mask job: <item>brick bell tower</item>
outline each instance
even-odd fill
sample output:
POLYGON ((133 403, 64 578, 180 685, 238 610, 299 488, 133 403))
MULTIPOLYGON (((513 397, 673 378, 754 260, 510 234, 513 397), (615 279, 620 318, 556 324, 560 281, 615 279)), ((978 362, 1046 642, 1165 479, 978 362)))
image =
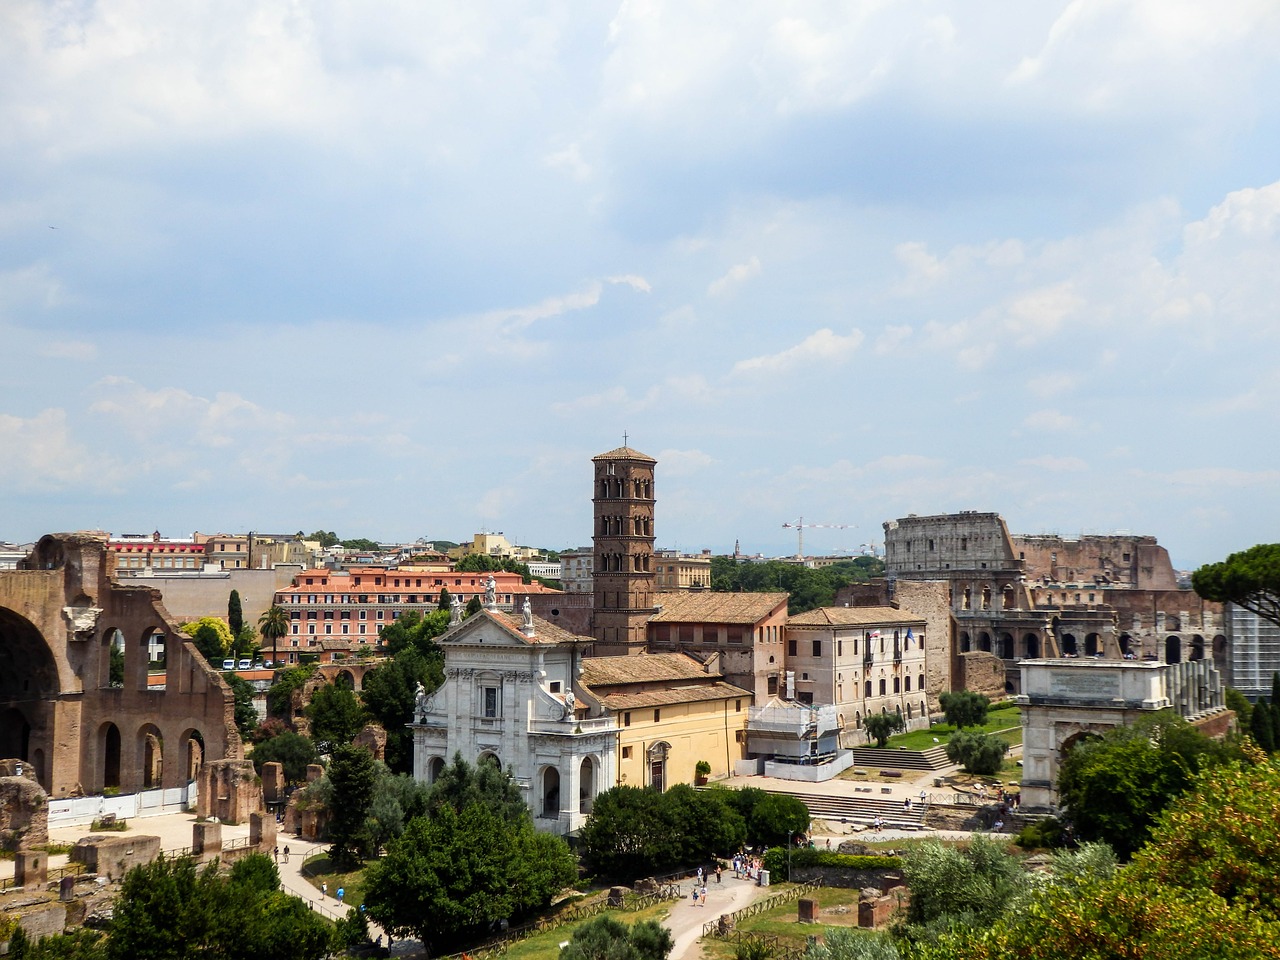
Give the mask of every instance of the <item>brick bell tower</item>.
POLYGON ((594 472, 593 504, 594 508, 594 589, 593 618, 594 656, 639 654, 645 650, 647 621, 655 611, 653 604, 654 503, 654 472, 657 461, 625 445, 593 458, 594 472))

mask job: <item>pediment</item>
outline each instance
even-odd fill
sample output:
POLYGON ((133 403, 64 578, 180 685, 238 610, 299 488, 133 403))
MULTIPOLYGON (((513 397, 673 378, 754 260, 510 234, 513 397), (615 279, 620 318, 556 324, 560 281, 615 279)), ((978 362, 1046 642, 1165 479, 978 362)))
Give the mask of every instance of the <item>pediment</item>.
POLYGON ((498 647, 508 647, 525 649, 534 645, 520 630, 518 624, 501 613, 496 613, 487 609, 482 609, 463 622, 451 628, 439 638, 438 642, 442 645, 480 645, 498 647))

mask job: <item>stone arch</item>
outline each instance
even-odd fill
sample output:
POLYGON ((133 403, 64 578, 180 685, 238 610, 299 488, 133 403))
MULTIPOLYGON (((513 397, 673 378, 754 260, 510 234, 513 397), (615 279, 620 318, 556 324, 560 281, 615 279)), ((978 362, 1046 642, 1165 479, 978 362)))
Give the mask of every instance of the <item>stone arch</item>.
POLYGON ((978 644, 979 648, 982 652, 992 652, 992 642, 990 634, 986 631, 980 632, 978 644))
POLYGON ((1009 695, 1014 695, 1017 693, 1017 689, 1012 679, 1006 678, 1004 688, 1005 693, 1009 695))
POLYGON ((1221 635, 1217 635, 1213 637, 1212 646, 1212 656, 1215 664, 1222 668, 1227 662, 1227 641, 1225 636, 1221 635))
POLYGON ((1100 735, 1090 730, 1078 729, 1068 736, 1062 739, 1058 749, 1059 757, 1064 757, 1076 746, 1085 741, 1099 739, 1100 735))
POLYGON ((1069 633, 1062 636, 1062 652, 1064 656, 1071 657, 1078 656, 1079 650, 1076 637, 1069 633))
POLYGON ((1004 610, 1011 610, 1015 608, 1016 602, 1016 597, 1014 589, 1011 585, 1005 585, 1002 590, 1002 606, 1004 610))
POLYGON ((104 631, 103 636, 104 654, 101 659, 101 674, 98 685, 102 688, 119 688, 124 686, 124 665, 127 661, 127 645, 125 635, 119 627, 111 627, 104 631), (122 662, 122 666, 117 677, 112 676, 111 662, 113 654, 118 654, 122 662))
POLYGON ((895 695, 901 693, 901 681, 899 677, 895 675, 893 678, 893 692, 895 695))
POLYGON ((1203 636, 1199 635, 1193 635, 1191 642, 1191 648, 1189 653, 1188 660, 1195 661, 1203 660, 1205 656, 1205 641, 1203 636))
POLYGON ((144 637, 143 646, 148 670, 152 669, 153 663, 156 669, 163 669, 167 661, 167 633, 163 628, 152 627, 144 637))
POLYGON ((194 728, 189 728, 180 737, 183 783, 197 780, 204 760, 205 744, 203 736, 199 730, 194 728))
POLYGON ((914 719, 913 712, 913 707, 909 702, 906 706, 906 717, 908 721, 914 719))
POLYGON ((444 758, 436 755, 428 760, 427 768, 428 782, 435 783, 445 770, 446 763, 444 758))
POLYGON ((163 783, 163 737, 160 730, 154 724, 148 723, 139 728, 136 739, 136 755, 140 761, 141 773, 141 785, 143 789, 152 789, 161 787, 163 783))
POLYGON ((1177 663, 1182 662, 1182 646, 1180 637, 1176 635, 1171 635, 1166 638, 1165 645, 1165 663, 1177 663))
POLYGON ((1085 656, 1094 656, 1099 655, 1103 652, 1100 634, 1093 632, 1086 635, 1085 642, 1085 656))
POLYGON ((502 766, 499 756, 492 751, 486 750, 479 755, 476 762, 477 766, 482 763, 489 763, 501 770, 502 766))
POLYGON ((579 773, 579 813, 588 814, 592 812, 596 793, 597 769, 597 763, 593 757, 584 757, 581 763, 579 773))
POLYGON ((335 686, 351 691, 353 691, 357 688, 355 675, 350 671, 345 669, 338 672, 335 676, 333 682, 335 686))
POLYGON ((98 759, 97 779, 103 789, 118 789, 121 785, 121 738, 119 729, 113 722, 107 721, 100 726, 96 738, 98 759))
MULTIPOLYGON (((143 691, 148 688, 149 652, 156 643, 155 638, 158 634, 160 647, 164 645, 164 629, 150 624, 137 635, 136 645, 131 650, 127 645, 125 653, 125 668, 124 687, 143 691)), ((209 664, 216 668, 219 664, 209 664)))
POLYGON ((16 703, 54 700, 60 691, 60 681, 58 667, 50 647, 40 630, 27 618, 7 608, 0 607, 0 702, 7 701, 16 703))
POLYGON ((667 761, 670 751, 670 744, 663 741, 658 741, 651 745, 647 750, 648 773, 647 784, 659 792, 664 792, 667 785, 667 761))
POLYGON ((542 769, 539 777, 541 804, 541 817, 548 819, 558 819, 561 811, 561 779, 559 769, 553 765, 548 765, 542 769))
POLYGON ((965 653, 970 652, 971 648, 971 642, 969 633, 966 631, 962 631, 959 636, 959 642, 960 652, 965 653))
POLYGON ((1030 659, 1039 658, 1041 654, 1040 638, 1035 633, 1026 633, 1023 638, 1023 652, 1025 657, 1030 659))
POLYGON ((1125 632, 1119 635, 1118 640, 1118 645, 1122 656, 1128 657, 1132 651, 1132 638, 1129 633, 1125 632))
POLYGON ((860 711, 856 711, 855 714, 855 729, 861 729, 862 725, 862 719, 860 711))
POLYGON ((1002 659, 1014 659, 1016 655, 1014 640, 1013 635, 1007 632, 1000 633, 999 648, 999 654, 1002 659))

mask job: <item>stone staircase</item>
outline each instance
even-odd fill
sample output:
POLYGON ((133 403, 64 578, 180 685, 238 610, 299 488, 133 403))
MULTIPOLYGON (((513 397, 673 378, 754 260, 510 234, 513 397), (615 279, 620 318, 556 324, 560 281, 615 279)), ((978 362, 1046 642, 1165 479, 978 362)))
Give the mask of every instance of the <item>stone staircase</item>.
POLYGON ((854 765, 861 768, 894 769, 923 771, 938 771, 950 765, 943 746, 936 746, 927 750, 917 751, 892 748, 856 747, 852 749, 854 765))
MULTIPOLYGON (((877 815, 883 819, 885 826, 897 829, 922 829, 925 810, 917 799, 913 800, 912 807, 909 811, 904 808, 902 800, 886 796, 861 795, 837 796, 788 792, 780 795, 794 796, 806 805, 812 818, 831 821, 870 824, 877 815)), ((878 789, 880 785, 876 784, 872 789, 878 789)))

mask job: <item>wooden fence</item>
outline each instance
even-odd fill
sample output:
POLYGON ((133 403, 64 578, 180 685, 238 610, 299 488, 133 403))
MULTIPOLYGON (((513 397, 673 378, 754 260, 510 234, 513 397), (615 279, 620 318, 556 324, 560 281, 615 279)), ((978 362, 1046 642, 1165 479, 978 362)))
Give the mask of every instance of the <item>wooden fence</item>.
POLYGON ((808 882, 796 885, 764 899, 755 902, 737 911, 724 915, 703 925, 702 936, 721 936, 721 928, 727 929, 741 920, 756 916, 784 903, 798 898, 821 887, 823 882, 820 878, 808 882), (727 920, 727 925, 721 923, 727 920))

